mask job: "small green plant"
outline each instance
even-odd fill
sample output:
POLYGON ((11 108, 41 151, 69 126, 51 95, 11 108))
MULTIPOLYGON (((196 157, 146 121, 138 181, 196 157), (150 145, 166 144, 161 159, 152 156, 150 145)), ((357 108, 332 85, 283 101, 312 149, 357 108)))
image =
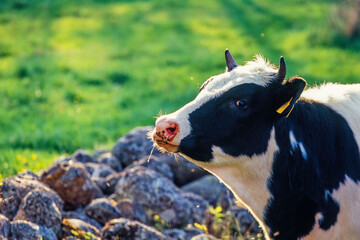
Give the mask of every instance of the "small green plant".
MULTIPOLYGON (((242 227, 238 218, 229 211, 224 211, 221 206, 214 207, 210 206, 208 210, 208 215, 206 218, 206 222, 204 226, 206 227, 206 232, 211 234, 221 239, 226 240, 264 240, 264 237, 262 233, 251 233, 250 231, 253 226, 248 227, 243 235, 242 227)), ((202 225, 199 225, 200 230, 202 225)))
POLYGON ((70 231, 72 235, 79 239, 84 240, 89 240, 96 239, 96 237, 93 233, 88 231, 86 232, 79 230, 72 230, 70 231))
POLYGON ((72 235, 77 236, 75 237, 79 236, 79 233, 77 231, 73 230, 70 231, 72 235))
POLYGON ((161 231, 167 227, 168 227, 168 224, 157 214, 156 213, 153 217, 153 226, 160 231, 161 231))
POLYGON ((87 240, 91 240, 96 238, 96 236, 91 232, 86 232, 84 236, 85 239, 87 240))
POLYGON ((194 226, 199 229, 206 233, 208 233, 208 229, 207 229, 206 225, 197 223, 194 223, 194 226))

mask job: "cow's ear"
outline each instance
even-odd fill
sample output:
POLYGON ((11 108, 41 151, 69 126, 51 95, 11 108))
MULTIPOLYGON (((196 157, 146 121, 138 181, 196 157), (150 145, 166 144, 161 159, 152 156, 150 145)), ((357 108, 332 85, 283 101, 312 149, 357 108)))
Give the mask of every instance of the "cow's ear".
POLYGON ((292 78, 285 82, 283 82, 276 92, 276 98, 275 107, 277 114, 281 115, 282 116, 289 116, 295 104, 298 100, 306 85, 306 81, 303 78, 299 77, 292 77, 292 78))

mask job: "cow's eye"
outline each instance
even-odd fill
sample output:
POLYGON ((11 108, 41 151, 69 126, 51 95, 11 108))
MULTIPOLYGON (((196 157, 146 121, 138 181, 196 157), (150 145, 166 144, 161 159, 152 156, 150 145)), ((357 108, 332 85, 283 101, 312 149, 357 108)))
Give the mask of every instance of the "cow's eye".
POLYGON ((239 108, 243 109, 247 109, 248 107, 248 101, 244 99, 236 101, 236 106, 239 108))

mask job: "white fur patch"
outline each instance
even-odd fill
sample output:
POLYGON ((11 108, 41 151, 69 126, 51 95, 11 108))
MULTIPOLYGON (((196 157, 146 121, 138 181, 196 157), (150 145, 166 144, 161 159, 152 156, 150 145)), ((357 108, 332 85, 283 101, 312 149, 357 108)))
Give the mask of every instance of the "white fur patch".
POLYGON ((298 144, 298 143, 294 135, 292 130, 290 130, 289 135, 290 143, 293 149, 295 150, 298 144))
POLYGON ((325 197, 329 197, 332 196, 339 203, 340 207, 340 211, 337 217, 337 222, 329 230, 325 231, 319 227, 318 220, 322 218, 321 214, 316 215, 316 223, 312 231, 308 235, 300 240, 338 240, 349 239, 353 240, 360 239, 360 184, 356 183, 346 176, 344 184, 340 184, 339 189, 332 192, 332 195, 328 190, 325 194, 325 197))
POLYGON ((275 130, 272 129, 266 152, 262 154, 256 155, 256 154, 251 157, 243 156, 234 157, 223 152, 221 148, 214 146, 212 148, 213 154, 213 158, 211 162, 200 162, 185 156, 184 157, 195 164, 204 168, 219 178, 234 194, 241 204, 247 207, 248 209, 260 224, 263 229, 267 232, 265 226, 262 221, 265 207, 270 196, 270 194, 267 188, 267 181, 271 174, 274 154, 278 149, 275 139, 275 130))
POLYGON ((231 71, 212 77, 214 79, 209 82, 209 84, 202 90, 208 93, 217 95, 226 91, 235 86, 246 83, 253 83, 261 86, 265 86, 271 83, 274 78, 275 74, 277 73, 277 69, 266 60, 266 59, 259 55, 257 55, 254 61, 249 61, 243 66, 239 66, 231 71))
POLYGON ((304 146, 302 142, 300 142, 299 145, 300 150, 304 160, 307 160, 307 153, 304 146))
POLYGON ((289 135, 290 143, 293 150, 296 150, 298 148, 300 149, 302 156, 304 160, 307 160, 307 153, 305 148, 302 142, 299 142, 297 141, 295 136, 292 130, 290 130, 289 135))
POLYGON ((325 200, 328 200, 329 196, 331 196, 331 192, 330 194, 329 190, 325 190, 325 200))

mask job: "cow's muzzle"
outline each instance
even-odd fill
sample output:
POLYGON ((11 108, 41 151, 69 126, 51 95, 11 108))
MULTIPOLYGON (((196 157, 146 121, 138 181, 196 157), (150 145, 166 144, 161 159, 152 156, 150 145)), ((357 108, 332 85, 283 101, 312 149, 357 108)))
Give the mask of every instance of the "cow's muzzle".
POLYGON ((166 151, 174 153, 178 152, 179 143, 178 140, 178 134, 180 130, 179 128, 179 124, 174 121, 167 120, 164 118, 160 118, 156 121, 156 125, 152 135, 152 139, 155 144, 161 149, 163 149, 166 151))

